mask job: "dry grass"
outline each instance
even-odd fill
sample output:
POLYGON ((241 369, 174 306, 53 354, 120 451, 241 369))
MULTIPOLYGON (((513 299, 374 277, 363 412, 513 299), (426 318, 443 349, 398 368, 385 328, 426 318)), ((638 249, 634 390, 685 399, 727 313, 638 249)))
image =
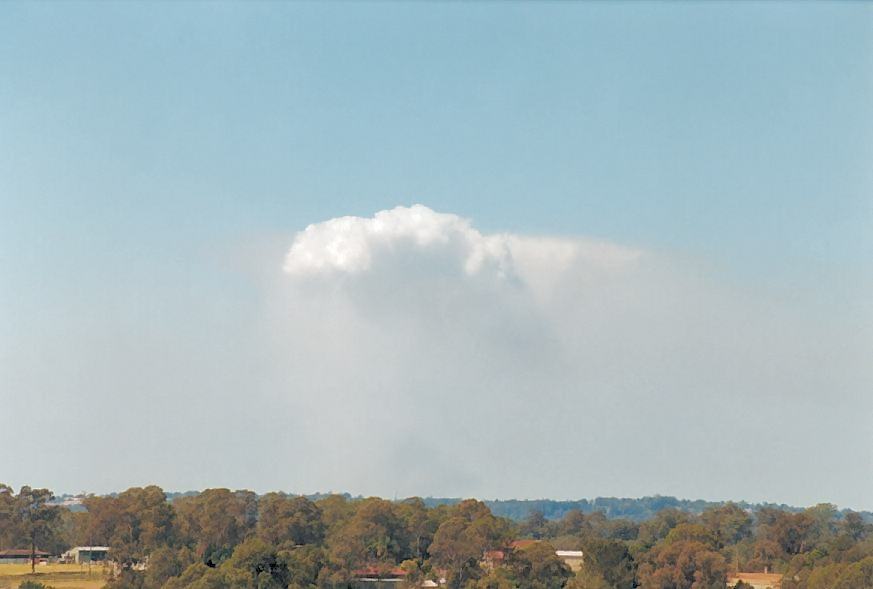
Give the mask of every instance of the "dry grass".
POLYGON ((29 564, 0 564, 0 589, 17 589, 20 583, 26 580, 33 580, 58 589, 101 589, 106 581, 106 573, 100 565, 92 565, 90 578, 87 565, 65 564, 53 564, 37 565, 35 574, 31 575, 31 568, 29 564))

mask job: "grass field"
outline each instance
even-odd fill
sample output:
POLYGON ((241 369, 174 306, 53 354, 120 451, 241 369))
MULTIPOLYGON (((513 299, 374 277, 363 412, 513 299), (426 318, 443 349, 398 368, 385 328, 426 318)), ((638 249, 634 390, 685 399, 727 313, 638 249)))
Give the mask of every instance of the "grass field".
POLYGON ((93 565, 89 576, 87 565, 65 564, 55 564, 37 565, 35 574, 31 575, 31 568, 29 564, 0 564, 0 589, 17 589, 20 583, 26 580, 33 580, 58 589, 101 589, 106 581, 106 573, 100 565, 93 565))

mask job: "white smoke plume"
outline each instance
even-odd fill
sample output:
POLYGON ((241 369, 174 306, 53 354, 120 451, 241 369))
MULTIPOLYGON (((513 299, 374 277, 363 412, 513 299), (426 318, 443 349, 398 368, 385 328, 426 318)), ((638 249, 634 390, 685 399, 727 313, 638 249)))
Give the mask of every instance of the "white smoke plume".
POLYGON ((177 490, 221 486, 304 492, 336 490, 362 494, 554 498, 664 494, 720 499, 775 500, 798 504, 831 501, 862 508, 873 483, 869 440, 873 435, 871 324, 855 313, 813 305, 801 292, 788 298, 748 280, 736 280, 705 260, 678 253, 572 236, 534 236, 480 231, 473 221, 418 205, 382 211, 372 216, 329 219, 269 241, 232 250, 244 272, 231 272, 225 252, 213 252, 214 266, 202 268, 199 288, 169 290, 173 297, 150 299, 134 288, 126 306, 108 305, 50 317, 51 333, 63 327, 65 338, 46 338, 35 331, 5 349, 0 374, 12 394, 0 416, 0 443, 16 444, 15 426, 40 398, 59 400, 39 405, 43 461, 21 461, 16 478, 38 470, 102 492, 155 482, 177 490), (100 448, 106 462, 122 466, 95 473, 51 450, 70 443, 100 448), (832 455, 857 456, 858 468, 836 471, 810 491, 806 464, 832 464, 832 455), (81 405, 81 419, 69 419, 70 410, 81 405))
MULTIPOLYGON (((638 248, 585 238, 482 233, 467 219, 416 205, 377 212, 372 218, 342 217, 310 225, 296 235, 286 253, 269 323, 283 372, 277 398, 301 418, 297 432, 315 462, 301 471, 316 480, 329 470, 333 487, 379 492, 537 496, 671 492, 687 495, 706 488, 696 477, 720 476, 724 466, 716 454, 737 468, 782 468, 772 462, 786 450, 777 443, 763 449, 755 441, 776 414, 803 421, 824 380, 833 399, 848 398, 859 385, 858 355, 835 356, 827 352, 827 329, 761 293, 729 287, 703 266, 638 248), (695 476, 686 476, 676 458, 699 465, 695 476), (676 486, 648 483, 662 480, 675 476, 676 486)), ((779 489, 757 489, 736 478, 724 481, 726 497, 757 497, 779 489)), ((796 476, 786 465, 783 478, 796 476)), ((836 418, 824 410, 818 418, 836 418)))
POLYGON ((640 250, 592 240, 534 237, 509 234, 484 235, 473 227, 470 221, 453 214, 438 213, 425 206, 419 204, 377 212, 372 218, 342 217, 311 225, 297 235, 285 259, 284 270, 293 277, 302 277, 335 274, 358 275, 373 270, 381 261, 396 262, 398 258, 414 258, 425 265, 441 259, 440 271, 473 277, 481 276, 511 282, 518 281, 540 295, 547 294, 563 274, 573 267, 586 266, 592 271, 616 271, 636 263, 644 253, 640 250))

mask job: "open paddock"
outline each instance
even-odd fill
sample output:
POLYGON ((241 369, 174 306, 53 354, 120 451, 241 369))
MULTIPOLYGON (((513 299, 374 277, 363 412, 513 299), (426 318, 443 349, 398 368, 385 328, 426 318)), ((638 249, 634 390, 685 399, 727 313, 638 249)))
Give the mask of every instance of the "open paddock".
POLYGON ((87 565, 75 564, 37 564, 36 573, 32 575, 30 564, 0 564, 0 589, 17 589, 20 583, 26 580, 31 580, 39 582, 57 589, 101 589, 106 582, 108 571, 100 565, 92 565, 90 575, 87 565))

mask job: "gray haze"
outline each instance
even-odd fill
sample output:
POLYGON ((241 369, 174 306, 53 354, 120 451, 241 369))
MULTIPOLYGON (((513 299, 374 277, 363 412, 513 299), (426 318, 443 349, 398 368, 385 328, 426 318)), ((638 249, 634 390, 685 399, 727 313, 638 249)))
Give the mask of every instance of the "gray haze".
POLYGON ((803 505, 822 501, 871 509, 873 416, 870 325, 855 314, 820 312, 810 300, 786 298, 748 284, 741 286, 704 260, 582 237, 482 233, 469 220, 417 206, 384 211, 372 218, 337 218, 288 235, 258 236, 202 254, 215 288, 187 290, 185 271, 172 272, 171 296, 144 299, 130 292, 122 307, 77 315, 90 301, 71 302, 67 315, 42 317, 14 341, 3 339, 0 447, 18 451, 4 453, 0 481, 50 486, 59 491, 109 491, 152 482, 174 490, 222 486, 301 492, 334 490, 388 496, 424 495, 508 498, 673 495, 689 498, 767 500, 803 505))

